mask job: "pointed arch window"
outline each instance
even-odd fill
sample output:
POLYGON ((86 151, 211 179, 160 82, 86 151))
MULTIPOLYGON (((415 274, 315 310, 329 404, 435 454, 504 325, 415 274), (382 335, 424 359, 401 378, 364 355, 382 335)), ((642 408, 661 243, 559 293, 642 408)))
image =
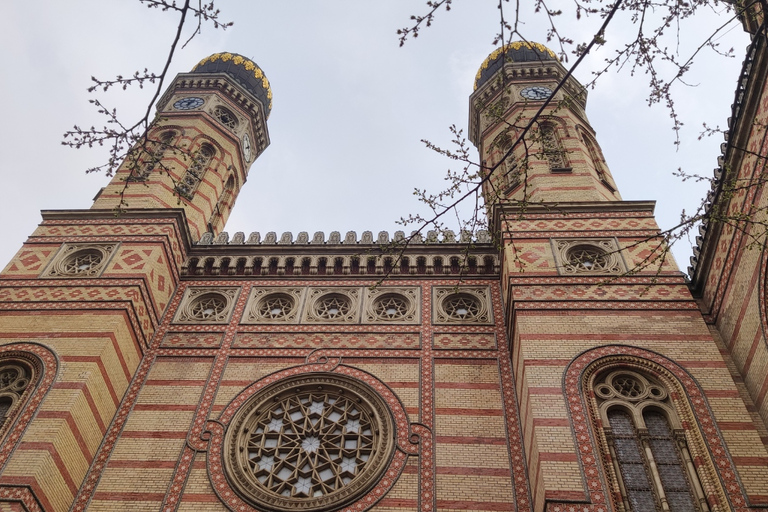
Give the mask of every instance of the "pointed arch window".
POLYGON ((180 182, 176 185, 176 189, 179 194, 187 199, 191 199, 197 189, 215 154, 214 148, 210 144, 203 143, 192 157, 192 162, 180 182))
POLYGON ((27 362, 17 358, 2 358, 0 362, 0 436, 6 432, 23 407, 37 377, 36 372, 27 362))
POLYGON ((542 153, 544 158, 548 163, 551 171, 558 172, 566 172, 571 170, 567 162, 563 146, 558 134, 557 129, 555 124, 551 122, 542 122, 539 128, 540 132, 540 141, 542 149, 542 153))
MULTIPOLYGON (((494 173, 501 192, 508 193, 515 188, 521 183, 521 172, 514 160, 514 155, 510 155, 504 159, 494 173)), ((513 141, 508 131, 498 136, 494 140, 490 148, 498 154, 497 161, 505 156, 512 147, 513 141)))
POLYGON ((172 146, 176 133, 170 130, 162 133, 157 140, 147 139, 142 152, 145 156, 145 160, 140 166, 133 170, 127 179, 129 181, 145 181, 156 167, 163 157, 167 149, 172 146))
POLYGON ((593 389, 602 421, 613 471, 617 481, 625 510, 636 512, 656 511, 687 512, 708 512, 709 508, 686 442, 685 434, 670 399, 668 390, 651 376, 626 369, 613 369, 596 378, 593 389))

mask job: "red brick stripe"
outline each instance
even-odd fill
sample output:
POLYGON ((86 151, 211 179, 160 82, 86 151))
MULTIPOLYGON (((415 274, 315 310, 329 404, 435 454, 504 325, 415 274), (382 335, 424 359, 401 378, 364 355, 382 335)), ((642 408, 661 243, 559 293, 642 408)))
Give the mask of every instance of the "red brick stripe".
POLYGON ((143 439, 186 439, 187 435, 186 431, 182 432, 168 431, 124 431, 120 436, 124 438, 143 439))
POLYGON ((435 414, 440 415, 474 416, 503 416, 503 410, 499 409, 462 408, 435 408, 435 414))
POLYGON ((439 466, 437 469, 437 474, 462 475, 471 475, 490 476, 511 478, 511 473, 510 469, 498 468, 460 467, 439 466))
POLYGON ((483 437, 461 436, 436 436, 436 443, 439 444, 443 443, 446 444, 463 444, 474 445, 478 444, 489 445, 497 445, 502 446, 507 444, 506 438, 483 437))
POLYGON ((42 442, 22 442, 17 449, 22 450, 26 450, 47 451, 52 458, 59 472, 73 496, 77 494, 78 488, 71 476, 63 460, 52 443, 42 442))
POLYGON ((58 382, 53 385, 53 389, 77 389, 82 391, 102 435, 106 432, 106 427, 102 419, 88 386, 82 382, 58 382))

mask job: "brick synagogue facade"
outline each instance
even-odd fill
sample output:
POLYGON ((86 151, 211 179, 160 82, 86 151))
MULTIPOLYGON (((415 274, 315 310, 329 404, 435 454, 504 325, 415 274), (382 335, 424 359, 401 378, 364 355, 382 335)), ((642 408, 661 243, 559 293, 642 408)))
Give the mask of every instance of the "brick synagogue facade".
MULTIPOLYGON (((270 143, 267 125, 272 92, 259 66, 237 54, 216 53, 174 80, 157 105, 159 113, 138 162, 126 162, 88 210, 42 211, 42 221, 0 276, 0 511, 423 511, 676 512, 752 511, 768 509, 768 339, 766 250, 747 250, 754 225, 703 224, 688 280, 669 257, 660 264, 653 201, 622 201, 585 113, 586 94, 549 49, 539 44, 513 43, 492 53, 479 69, 470 101, 469 135, 488 167, 501 163, 485 187, 490 230, 475 234, 430 233, 413 239, 400 252, 389 250, 404 234, 366 233, 229 234, 222 230, 252 164, 270 143), (530 118, 552 94, 555 100, 539 119, 527 156, 513 145, 512 123, 530 118), (506 94, 502 115, 488 112, 506 94), (122 196, 131 207, 114 215, 122 196)), ((768 206, 768 191, 763 187, 768 119, 766 34, 746 23, 752 34, 709 202, 721 211, 744 212, 768 206), (726 187, 741 179, 755 186, 726 187)))

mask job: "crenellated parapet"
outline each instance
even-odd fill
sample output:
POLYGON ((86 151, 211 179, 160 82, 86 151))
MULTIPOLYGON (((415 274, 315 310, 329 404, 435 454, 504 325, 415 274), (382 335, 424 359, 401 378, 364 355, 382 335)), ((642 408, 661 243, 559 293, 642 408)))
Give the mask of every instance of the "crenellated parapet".
POLYGON ((235 233, 231 240, 225 231, 214 238, 210 233, 205 234, 191 252, 182 269, 182 274, 188 276, 210 275, 235 276, 269 275, 282 276, 314 276, 363 275, 367 276, 428 275, 494 275, 500 271, 498 248, 493 244, 487 231, 479 231, 475 239, 466 231, 457 236, 453 231, 446 231, 439 237, 437 231, 429 231, 426 237, 414 233, 407 240, 403 231, 396 231, 393 238, 384 230, 374 238, 372 231, 365 231, 359 239, 354 231, 347 232, 343 239, 340 232, 334 230, 326 240, 324 232, 317 232, 311 238, 307 232, 300 232, 295 240, 291 232, 283 233, 279 238, 275 232, 269 232, 262 238, 259 232, 252 233, 246 238, 243 232, 235 233))

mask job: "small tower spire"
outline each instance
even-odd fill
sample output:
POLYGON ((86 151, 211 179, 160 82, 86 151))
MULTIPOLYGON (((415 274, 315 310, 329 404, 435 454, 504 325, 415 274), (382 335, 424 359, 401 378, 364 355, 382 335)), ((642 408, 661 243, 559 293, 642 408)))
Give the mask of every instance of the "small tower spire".
POLYGON ((204 59, 189 73, 178 74, 157 104, 158 115, 148 129, 145 140, 140 141, 122 164, 109 184, 95 200, 92 209, 133 209, 184 208, 192 239, 197 241, 206 230, 217 234, 223 229, 239 192, 247 177, 250 166, 269 144, 267 121, 271 108, 272 92, 268 81, 262 70, 251 60, 235 53, 217 53, 204 59))
POLYGON ((522 200, 552 202, 585 201, 614 201, 621 200, 585 112, 587 93, 583 86, 571 75, 539 116, 531 123, 543 104, 554 92, 567 72, 552 50, 538 43, 513 42, 492 52, 481 66, 475 80, 475 91, 470 97, 469 136, 480 152, 480 157, 486 169, 495 169, 483 189, 487 205, 506 200, 522 200), (530 129, 519 143, 518 138, 530 123, 530 129))

